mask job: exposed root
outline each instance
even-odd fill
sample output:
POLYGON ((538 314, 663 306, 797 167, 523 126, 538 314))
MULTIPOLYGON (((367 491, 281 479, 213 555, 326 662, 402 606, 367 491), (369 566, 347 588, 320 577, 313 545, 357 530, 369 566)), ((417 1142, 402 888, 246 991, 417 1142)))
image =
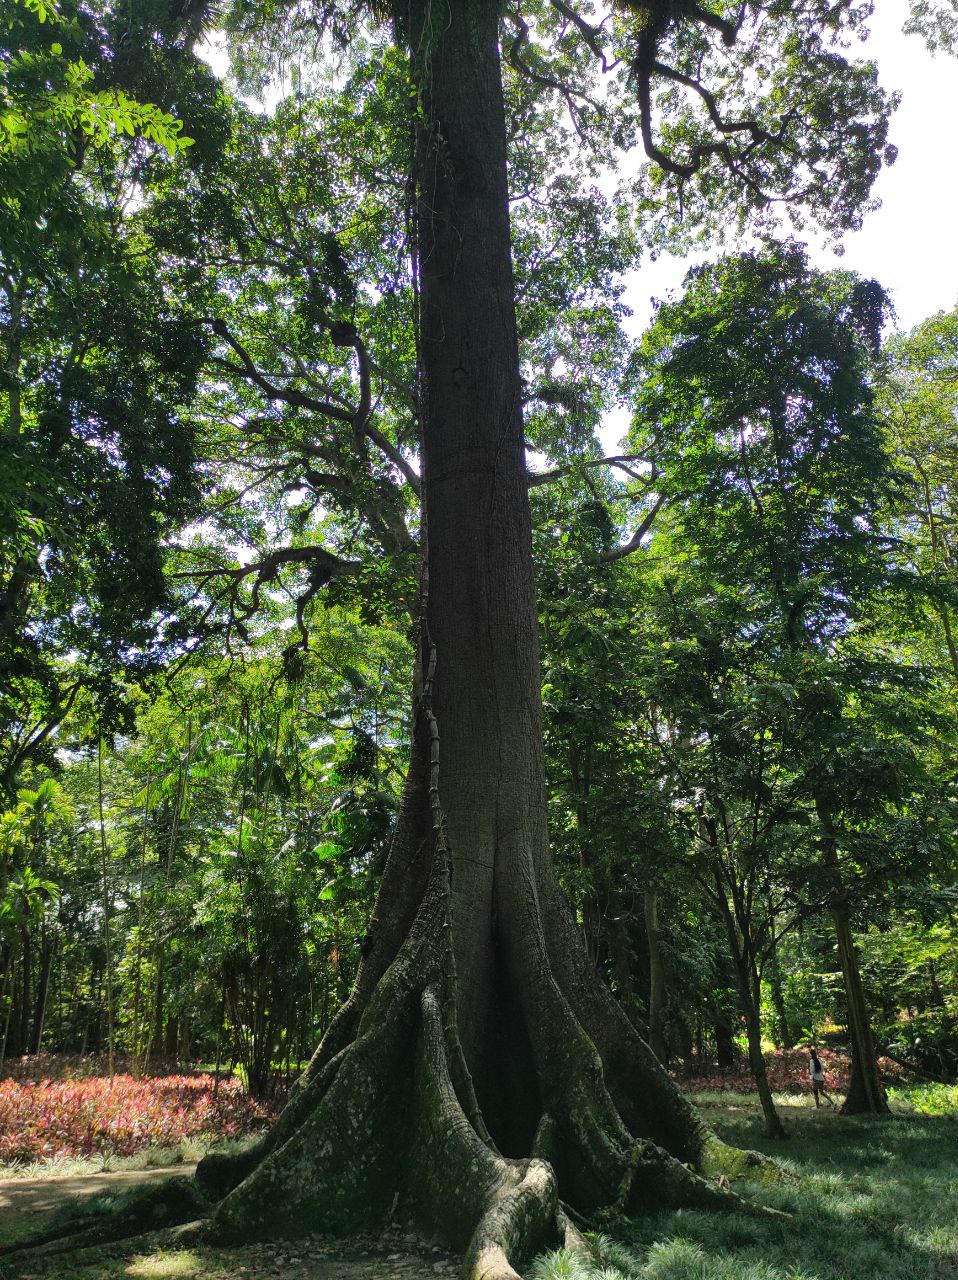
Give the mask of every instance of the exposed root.
POLYGON ((569 1216, 564 1207, 560 1205, 557 1214, 557 1224, 562 1245, 568 1251, 578 1253, 585 1257, 591 1257, 592 1252, 585 1237, 569 1216))
POLYGON ((422 1024, 417 1062, 415 1133, 406 1179, 409 1192, 403 1209, 457 1246, 467 1245, 463 1273, 465 1280, 517 1280, 516 1266, 523 1264, 557 1235, 558 1196, 555 1176, 550 1166, 540 1159, 510 1160, 498 1154, 471 1126, 451 1083, 440 1002, 435 989, 429 988, 422 995, 422 1024))
POLYGON ((271 1154, 291 1138, 330 1087, 348 1051, 347 1045, 326 1062, 324 1066, 307 1081, 299 1081, 282 1112, 264 1136, 243 1151, 232 1153, 212 1152, 203 1157, 196 1169, 196 1180, 212 1199, 222 1198, 242 1182, 271 1154))
POLYGON ((557 1191, 554 1175, 549 1165, 537 1160, 512 1162, 500 1173, 500 1180, 488 1196, 489 1204, 478 1225, 468 1248, 463 1267, 463 1280, 520 1280, 512 1263, 519 1265, 527 1261, 557 1233, 559 1225, 557 1191))
POLYGON ((709 1130, 703 1151, 700 1168, 703 1174, 732 1181, 753 1181, 769 1186, 793 1184, 799 1181, 797 1176, 773 1158, 756 1151, 730 1146, 709 1130))

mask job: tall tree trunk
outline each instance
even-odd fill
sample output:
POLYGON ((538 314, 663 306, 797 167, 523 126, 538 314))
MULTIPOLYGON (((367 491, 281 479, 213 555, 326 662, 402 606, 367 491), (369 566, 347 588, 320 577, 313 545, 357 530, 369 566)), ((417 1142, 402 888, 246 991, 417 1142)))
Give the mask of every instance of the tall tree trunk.
POLYGON ((653 1052, 660 1062, 666 1063, 668 1057, 665 1036, 665 1016, 666 984, 658 917, 658 893, 654 887, 649 887, 645 894, 645 923, 648 947, 650 976, 648 1011, 649 1043, 653 1052))

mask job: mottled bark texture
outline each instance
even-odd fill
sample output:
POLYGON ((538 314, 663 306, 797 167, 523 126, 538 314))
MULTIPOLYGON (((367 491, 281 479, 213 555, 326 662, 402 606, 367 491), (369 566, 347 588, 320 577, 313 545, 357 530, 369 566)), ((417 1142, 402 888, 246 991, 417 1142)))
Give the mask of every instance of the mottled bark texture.
POLYGON ((418 106, 415 160, 423 499, 427 538, 422 663, 407 786, 354 991, 333 1022, 277 1123, 258 1146, 238 1159, 207 1157, 197 1176, 214 1206, 201 1234, 221 1239, 246 1239, 306 1229, 342 1232, 375 1226, 393 1215, 465 1251, 467 1280, 512 1280, 530 1255, 571 1231, 559 1198, 581 1210, 742 1203, 697 1172, 723 1153, 598 978, 552 873, 547 832, 537 630, 510 241, 505 118, 500 78, 497 5, 485 0, 412 1, 396 25, 411 53, 418 106))

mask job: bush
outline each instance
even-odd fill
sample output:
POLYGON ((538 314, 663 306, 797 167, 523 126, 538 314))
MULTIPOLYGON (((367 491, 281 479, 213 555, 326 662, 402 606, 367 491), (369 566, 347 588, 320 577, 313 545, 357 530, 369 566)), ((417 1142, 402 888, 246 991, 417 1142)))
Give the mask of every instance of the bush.
POLYGON ((933 1116, 958 1115, 958 1085, 948 1085, 937 1083, 929 1083, 905 1088, 892 1088, 888 1090, 889 1100, 906 1110, 919 1114, 933 1116))
POLYGON ((951 1076, 958 1072, 958 1023, 949 1010, 941 1008, 924 1010, 905 1021, 899 1021, 879 1028, 879 1039, 888 1045, 889 1052, 916 1064, 925 1071, 951 1076))

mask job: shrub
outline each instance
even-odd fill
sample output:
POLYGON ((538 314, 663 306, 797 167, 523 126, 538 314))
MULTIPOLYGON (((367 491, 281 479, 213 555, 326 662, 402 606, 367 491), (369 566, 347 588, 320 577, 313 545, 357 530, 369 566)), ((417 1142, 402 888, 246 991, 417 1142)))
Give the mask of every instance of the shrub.
POLYGON ((938 1083, 929 1083, 905 1088, 892 1088, 888 1090, 889 1099, 906 1110, 920 1114, 933 1116, 958 1115, 958 1085, 949 1085, 938 1083))
POLYGON ((164 1147, 191 1140, 209 1143, 242 1137, 266 1125, 271 1117, 268 1109, 245 1094, 237 1080, 222 1081, 214 1097, 212 1076, 173 1076, 149 1079, 118 1075, 69 1081, 22 1083, 11 1080, 0 1080, 0 1164, 27 1163, 62 1158, 101 1155, 129 1156, 152 1145, 164 1147))

